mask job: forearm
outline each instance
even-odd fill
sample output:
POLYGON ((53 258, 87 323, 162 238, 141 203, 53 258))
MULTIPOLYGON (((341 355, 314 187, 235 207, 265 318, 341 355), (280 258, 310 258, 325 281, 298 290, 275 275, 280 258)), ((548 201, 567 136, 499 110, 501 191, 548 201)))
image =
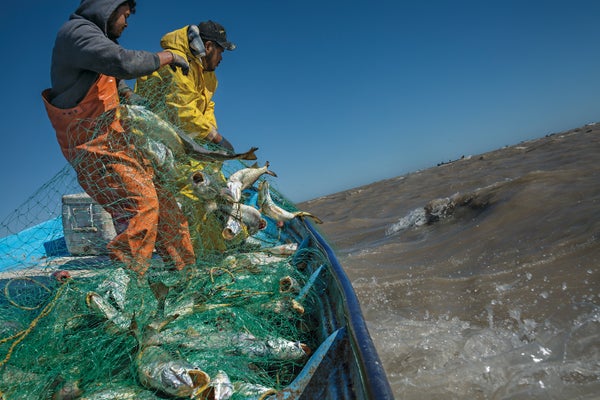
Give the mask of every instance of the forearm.
POLYGON ((171 64, 174 60, 174 56, 172 52, 168 51, 161 51, 157 53, 157 54, 159 58, 160 67, 171 64))

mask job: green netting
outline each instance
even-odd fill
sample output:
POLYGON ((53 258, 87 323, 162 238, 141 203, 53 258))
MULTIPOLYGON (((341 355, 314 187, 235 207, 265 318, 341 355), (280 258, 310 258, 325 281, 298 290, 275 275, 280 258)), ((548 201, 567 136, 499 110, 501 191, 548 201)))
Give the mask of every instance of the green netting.
MULTIPOLYGON (((4 399, 50 399, 265 398, 291 383, 318 344, 313 334, 316 291, 303 264, 295 262, 302 253, 312 253, 318 264, 326 261, 313 249, 298 248, 299 238, 287 229, 288 219, 307 217, 273 188, 275 178, 268 165, 259 166, 213 154, 208 162, 205 154, 191 153, 176 124, 162 119, 159 110, 125 104, 117 110, 127 132, 107 139, 108 145, 144 162, 148 171, 153 171, 153 183, 177 203, 167 203, 174 214, 180 213, 188 223, 196 261, 180 270, 166 252, 154 251, 144 275, 134 272, 137 266, 114 260, 106 245, 127 226, 132 204, 121 201, 119 179, 111 175, 115 161, 100 154, 92 160, 77 157, 73 163, 79 167, 79 177, 69 164, 8 217, 0 225, 0 392, 4 399), (86 195, 82 187, 96 199, 100 199, 103 207, 86 195), (82 182, 82 169, 91 175, 82 182)), ((88 134, 100 138, 112 116, 83 124, 92 130, 88 134)), ((160 240, 174 240, 159 233, 155 248, 162 246, 160 240)), ((239 158, 253 158, 250 150, 239 158)))

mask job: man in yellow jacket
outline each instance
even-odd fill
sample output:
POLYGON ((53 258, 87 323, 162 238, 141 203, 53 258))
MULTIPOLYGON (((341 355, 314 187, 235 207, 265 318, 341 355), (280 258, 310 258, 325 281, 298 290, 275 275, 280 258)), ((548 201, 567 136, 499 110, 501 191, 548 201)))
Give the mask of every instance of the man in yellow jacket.
MULTIPOLYGON (((190 25, 165 34, 161 40, 161 47, 188 60, 190 68, 187 75, 177 74, 170 68, 162 68, 149 75, 137 79, 135 90, 136 94, 146 100, 152 111, 173 124, 199 143, 219 146, 229 152, 234 153, 234 149, 230 142, 219 133, 215 115, 215 105, 212 99, 218 84, 215 71, 221 61, 224 50, 235 50, 235 45, 227 40, 226 31, 222 25, 209 20, 196 25, 190 25)), ((220 164, 202 164, 191 159, 189 162, 178 167, 183 180, 179 184, 182 206, 190 224, 190 230, 197 254, 212 250, 224 251, 227 247, 222 236, 222 221, 213 213, 207 213, 202 205, 203 199, 197 198, 186 179, 198 170, 206 170, 217 178, 225 179, 220 172, 220 164)))
POLYGON ((136 93, 149 101, 154 111, 180 128, 193 138, 203 143, 213 143, 233 152, 233 145, 219 133, 214 110, 215 105, 212 99, 218 84, 215 71, 222 59, 223 50, 235 50, 235 45, 227 40, 226 32, 222 25, 209 20, 196 25, 190 25, 166 34, 161 40, 161 47, 187 59, 190 65, 190 69, 187 76, 175 73, 171 68, 162 68, 150 75, 139 78, 136 83, 136 93))

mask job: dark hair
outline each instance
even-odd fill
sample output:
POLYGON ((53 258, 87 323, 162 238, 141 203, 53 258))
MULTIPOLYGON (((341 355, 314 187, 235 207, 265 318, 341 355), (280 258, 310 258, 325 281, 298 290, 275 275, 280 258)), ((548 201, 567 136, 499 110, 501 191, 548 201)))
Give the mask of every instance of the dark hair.
POLYGON ((130 12, 133 14, 135 13, 136 9, 136 0, 128 0, 121 4, 127 3, 128 4, 130 8, 130 12))

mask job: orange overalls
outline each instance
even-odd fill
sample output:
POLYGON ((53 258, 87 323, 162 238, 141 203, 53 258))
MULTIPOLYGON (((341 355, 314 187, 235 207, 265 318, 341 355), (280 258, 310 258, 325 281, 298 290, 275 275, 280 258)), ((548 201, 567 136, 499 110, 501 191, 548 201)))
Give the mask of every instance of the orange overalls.
POLYGON ((50 89, 45 90, 42 95, 49 118, 56 132, 57 139, 63 154, 76 171, 78 180, 84 190, 110 213, 115 223, 117 235, 107 246, 112 259, 122 262, 129 268, 143 275, 148 268, 154 247, 167 264, 179 270, 196 262, 187 222, 174 197, 156 178, 151 164, 132 144, 118 117, 119 100, 115 78, 101 75, 78 105, 69 109, 61 109, 52 105, 48 97, 50 89))

